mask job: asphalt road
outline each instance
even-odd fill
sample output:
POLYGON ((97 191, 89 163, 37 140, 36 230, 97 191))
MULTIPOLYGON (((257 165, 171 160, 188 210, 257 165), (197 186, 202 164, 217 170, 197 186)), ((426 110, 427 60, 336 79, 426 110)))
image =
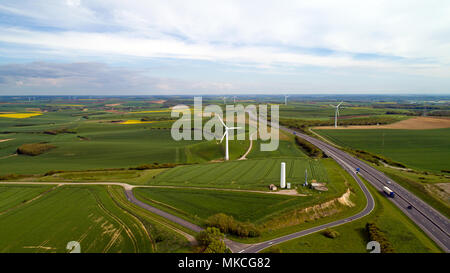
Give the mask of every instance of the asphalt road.
POLYGON ((125 189, 125 192, 128 200, 133 203, 147 210, 163 217, 169 220, 189 229, 196 232, 200 232, 204 229, 200 227, 181 218, 173 215, 154 207, 147 204, 137 199, 134 195, 132 191, 132 189, 125 189))
POLYGON ((280 129, 298 136, 310 142, 325 152, 329 156, 336 160, 340 164, 346 166, 347 172, 350 168, 350 173, 354 172, 356 168, 360 168, 360 175, 376 188, 382 194, 382 187, 387 185, 395 194, 395 198, 388 198, 398 207, 447 253, 449 252, 450 244, 449 238, 450 224, 449 219, 402 187, 383 173, 370 166, 364 162, 329 144, 307 135, 297 132, 294 130, 280 126, 280 129), (412 204, 412 209, 406 208, 412 204))

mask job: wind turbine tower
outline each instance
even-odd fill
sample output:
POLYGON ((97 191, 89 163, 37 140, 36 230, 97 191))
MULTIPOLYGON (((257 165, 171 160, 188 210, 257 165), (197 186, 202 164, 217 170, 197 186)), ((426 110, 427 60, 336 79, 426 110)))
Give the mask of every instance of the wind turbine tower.
POLYGON ((284 96, 285 98, 285 105, 287 105, 287 98, 290 96, 286 95, 284 96))
POLYGON ((281 169, 280 184, 280 188, 285 188, 286 186, 286 166, 285 162, 281 162, 281 169))
POLYGON ((221 118, 217 115, 221 123, 224 127, 225 128, 225 132, 220 141, 221 144, 223 140, 225 137, 225 160, 228 161, 229 159, 229 155, 228 140, 229 130, 239 129, 242 127, 227 127, 221 118))
POLYGON ((341 102, 337 105, 329 105, 336 108, 335 115, 335 128, 337 128, 337 119, 339 115, 339 109, 340 105, 344 102, 341 102))
POLYGON ((226 104, 226 97, 224 95, 223 99, 225 106, 226 104))

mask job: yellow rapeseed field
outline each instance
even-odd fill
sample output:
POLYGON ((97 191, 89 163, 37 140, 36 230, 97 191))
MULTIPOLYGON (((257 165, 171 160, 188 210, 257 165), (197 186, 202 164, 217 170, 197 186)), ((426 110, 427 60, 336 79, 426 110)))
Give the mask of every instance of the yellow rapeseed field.
POLYGON ((29 113, 14 113, 0 114, 0 119, 1 117, 6 118, 18 118, 16 119, 30 118, 30 117, 42 115, 42 112, 33 112, 29 113))
POLYGON ((120 123, 121 124, 139 124, 148 123, 152 123, 155 121, 149 121, 133 120, 128 120, 120 123))

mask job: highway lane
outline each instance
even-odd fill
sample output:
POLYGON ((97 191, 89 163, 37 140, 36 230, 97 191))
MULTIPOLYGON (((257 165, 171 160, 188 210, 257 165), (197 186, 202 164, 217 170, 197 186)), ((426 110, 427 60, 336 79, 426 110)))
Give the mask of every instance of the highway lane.
POLYGON ((383 173, 370 166, 364 162, 335 147, 332 145, 312 137, 282 126, 278 128, 296 135, 312 143, 336 160, 337 158, 345 163, 354 170, 360 167, 360 175, 370 183, 378 190, 382 193, 382 187, 386 186, 395 192, 396 198, 388 198, 398 207, 412 220, 432 239, 446 252, 449 253, 450 244, 449 237, 450 225, 448 218, 444 216, 436 210, 402 187, 383 173), (414 207, 411 209, 406 208, 410 205, 414 207))

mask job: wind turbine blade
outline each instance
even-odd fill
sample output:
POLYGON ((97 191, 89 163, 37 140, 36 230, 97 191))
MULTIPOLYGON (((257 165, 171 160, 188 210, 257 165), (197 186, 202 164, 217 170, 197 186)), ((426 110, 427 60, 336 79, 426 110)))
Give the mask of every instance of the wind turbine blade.
POLYGON ((338 107, 344 102, 342 101, 336 106, 338 107))
POLYGON ((228 133, 228 131, 226 128, 225 132, 220 141, 221 144, 224 138, 228 133))
POLYGON ((216 115, 221 123, 225 128, 228 128, 225 124, 222 119, 219 115, 216 115))

